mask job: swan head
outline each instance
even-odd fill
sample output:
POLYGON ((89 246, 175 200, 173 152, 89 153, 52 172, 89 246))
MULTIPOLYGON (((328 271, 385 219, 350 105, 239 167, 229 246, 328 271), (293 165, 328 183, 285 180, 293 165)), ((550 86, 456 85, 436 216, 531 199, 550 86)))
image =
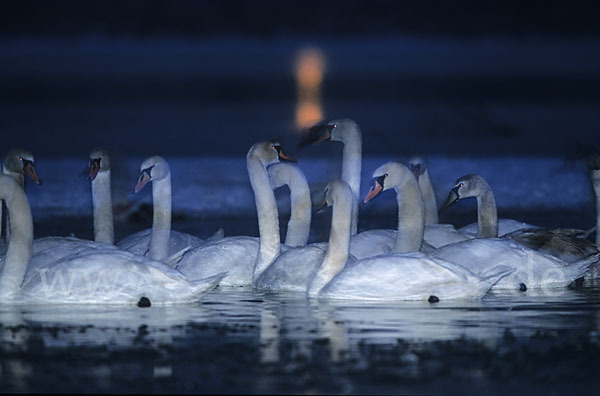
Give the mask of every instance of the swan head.
POLYGON ((282 161, 293 162, 297 162, 292 157, 288 155, 284 152, 282 146, 278 142, 270 141, 265 141, 256 143, 251 147, 247 154, 247 158, 256 158, 262 163, 265 168, 272 164, 282 161))
POLYGON ((450 206, 461 199, 480 196, 482 192, 489 189, 487 183, 481 176, 474 174, 469 174, 459 178, 454 184, 449 193, 448 197, 444 203, 440 208, 440 211, 450 206))
POLYGON ((140 167, 140 174, 136 185, 134 189, 134 193, 138 193, 144 186, 150 182, 154 181, 158 181, 168 177, 170 174, 170 169, 168 164, 165 159, 159 156, 154 156, 143 161, 140 167))
POLYGON ((20 148, 14 148, 7 153, 4 160, 4 168, 9 172, 27 175, 37 184, 41 186, 42 181, 38 175, 35 166, 34 155, 30 152, 20 148))
POLYGON ((338 141, 345 142, 353 135, 361 136, 360 128, 356 122, 348 118, 341 118, 328 121, 323 121, 316 124, 308 130, 308 132, 299 144, 299 146, 314 145, 327 141, 338 141))
POLYGON ((369 191, 363 200, 363 204, 366 204, 375 198, 382 192, 391 189, 399 189, 406 183, 410 181, 415 181, 414 175, 412 173, 407 167, 402 164, 395 162, 389 162, 383 165, 382 165, 374 171, 370 185, 369 191))
POLYGON ((408 163, 408 167, 414 175, 418 182, 420 176, 424 174, 427 170, 427 165, 424 157, 420 156, 417 155, 410 158, 408 163))
POLYGON ((105 172, 110 171, 110 160, 108 154, 106 150, 102 148, 95 148, 90 152, 89 159, 89 174, 88 178, 91 182, 95 179, 99 172, 105 172))
POLYGON ((328 183, 324 191, 324 197, 321 203, 316 207, 315 212, 320 213, 324 211, 328 207, 333 206, 335 202, 342 200, 346 200, 350 204, 352 200, 352 192, 349 186, 345 181, 341 180, 335 180, 328 183))

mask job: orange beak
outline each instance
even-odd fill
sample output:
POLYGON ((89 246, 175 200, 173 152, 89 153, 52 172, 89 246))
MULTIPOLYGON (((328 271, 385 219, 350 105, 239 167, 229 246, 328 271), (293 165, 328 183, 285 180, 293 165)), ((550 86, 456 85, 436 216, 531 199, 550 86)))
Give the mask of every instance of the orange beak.
POLYGON ((137 183, 134 189, 134 194, 137 194, 151 179, 150 175, 145 171, 142 171, 140 175, 137 183))
POLYGON ((378 180, 375 180, 369 191, 365 197, 362 204, 366 204, 373 199, 378 196, 381 191, 383 190, 383 186, 380 184, 378 180))

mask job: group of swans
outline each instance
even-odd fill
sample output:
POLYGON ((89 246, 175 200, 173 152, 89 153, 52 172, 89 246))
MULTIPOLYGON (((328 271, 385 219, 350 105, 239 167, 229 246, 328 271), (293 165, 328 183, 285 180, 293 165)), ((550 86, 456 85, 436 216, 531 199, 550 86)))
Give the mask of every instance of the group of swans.
POLYGON ((478 205, 478 223, 459 230, 448 224, 438 224, 437 203, 425 161, 418 157, 411 160, 409 167, 393 162, 382 165, 374 172, 371 187, 362 202, 367 203, 386 190, 395 189, 398 202, 398 228, 394 230, 369 230, 358 233, 362 137, 359 125, 349 118, 315 124, 301 144, 314 144, 337 140, 344 144, 341 179, 328 183, 322 206, 333 206, 333 211, 329 242, 307 245, 311 219, 311 201, 307 180, 299 168, 283 161, 294 162, 277 143, 268 141, 254 144, 247 153, 247 169, 257 209, 259 237, 237 236, 224 238, 221 230, 208 240, 171 230, 171 176, 168 164, 161 156, 150 157, 142 163, 134 194, 151 182, 154 209, 152 228, 126 237, 115 246, 110 177, 110 160, 105 150, 95 148, 90 155, 89 166, 94 212, 94 241, 66 238, 49 237, 34 241, 29 206, 21 185, 24 173, 39 183, 31 154, 16 153, 21 165, 17 181, 6 175, 0 179, 0 198, 6 202, 12 232, 0 277, 0 292, 3 301, 134 303, 144 300, 161 303, 194 301, 217 284, 228 286, 248 286, 271 291, 300 291, 311 297, 436 301, 455 298, 480 298, 491 288, 513 288, 565 286, 584 275, 599 258, 597 245, 577 237, 577 233, 566 230, 541 230, 513 220, 498 220, 494 195, 484 179, 476 175, 467 175, 457 180, 442 209, 463 198, 476 197, 478 205), (285 244, 281 243, 277 205, 273 190, 284 185, 289 187, 292 207, 285 244), (92 279, 112 280, 112 288, 97 290, 92 279), (69 287, 64 288, 64 274, 68 274, 69 287))
MULTIPOLYGON (((33 225, 30 206, 23 190, 12 178, 0 174, 0 198, 6 202, 12 230, 0 277, 0 301, 5 303, 86 303, 121 304, 164 304, 196 301, 203 295, 217 285, 223 274, 208 279, 189 281, 182 274, 163 263, 127 252, 102 242, 89 242, 92 247, 72 253, 55 260, 35 266, 31 265, 33 255, 33 225)), ((62 244, 65 249, 69 249, 69 243, 66 239, 62 244)))
MULTIPOLYGON (((509 219, 498 220, 494 196, 488 184, 479 175, 469 175, 459 178, 451 190, 448 198, 442 209, 463 198, 475 197, 478 204, 478 222, 458 230, 447 224, 438 224, 437 206, 426 163, 419 157, 411 159, 409 167, 418 183, 420 194, 414 191, 399 203, 398 212, 399 220, 397 237, 394 243, 389 242, 394 236, 387 230, 372 230, 357 234, 370 233, 378 238, 383 252, 416 251, 420 250, 464 266, 481 276, 494 268, 508 265, 516 270, 512 276, 504 278, 496 287, 520 288, 550 286, 565 286, 589 273, 590 267, 598 262, 598 246, 578 237, 579 232, 568 230, 543 230, 528 224, 509 219), (420 212, 414 205, 418 199, 423 200, 424 229, 420 228, 421 222, 414 219, 420 212), (499 231, 505 238, 498 240, 499 231)), ((342 141, 344 145, 342 179, 355 186, 360 185, 360 167, 361 143, 360 128, 353 120, 341 119, 321 123, 311 129, 302 144, 316 144, 331 140, 342 141)), ((365 201, 369 201, 384 189, 383 182, 390 174, 378 174, 376 170, 371 190, 365 201)), ((353 221, 352 230, 355 230, 355 213, 353 209, 352 217, 353 221)))

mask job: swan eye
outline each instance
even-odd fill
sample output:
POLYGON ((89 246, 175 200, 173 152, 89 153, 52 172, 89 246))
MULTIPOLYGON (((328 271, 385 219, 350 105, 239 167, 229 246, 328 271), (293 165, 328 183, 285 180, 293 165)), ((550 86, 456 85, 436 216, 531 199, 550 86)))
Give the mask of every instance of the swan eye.
POLYGON ((382 176, 387 177, 389 175, 386 173, 382 176))
POLYGON ((464 186, 464 183, 459 183, 458 186, 460 188, 464 186))

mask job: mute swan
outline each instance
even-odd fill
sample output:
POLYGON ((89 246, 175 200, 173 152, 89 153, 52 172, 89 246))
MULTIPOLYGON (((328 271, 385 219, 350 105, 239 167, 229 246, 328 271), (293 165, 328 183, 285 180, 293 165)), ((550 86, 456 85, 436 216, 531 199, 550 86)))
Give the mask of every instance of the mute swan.
POLYGON ((28 271, 28 265, 32 256, 33 234, 33 226, 29 204, 23 190, 10 177, 0 176, 0 198, 5 199, 11 220, 12 233, 0 278, 0 303, 89 303, 136 304, 147 307, 148 302, 155 304, 164 304, 197 301, 201 296, 215 287, 224 274, 190 283, 182 274, 160 262, 148 259, 123 251, 102 243, 97 245, 109 246, 109 249, 88 250, 65 257, 59 260, 28 271))
MULTIPOLYGON (((433 302, 457 298, 480 298, 498 281, 512 272, 511 268, 500 269, 496 273, 485 278, 479 278, 460 266, 437 259, 431 258, 421 253, 396 253, 377 256, 355 261, 349 260, 350 222, 340 213, 347 212, 352 202, 351 189, 342 181, 334 181, 328 185, 325 198, 326 204, 333 207, 333 214, 339 227, 336 232, 332 232, 326 254, 320 266, 310 281, 307 292, 308 296, 347 299, 382 300, 423 300, 433 302)), ((425 224, 420 224, 421 233, 425 224)), ((382 188, 393 188, 389 185, 382 188)), ((395 180, 393 175, 389 181, 395 180)), ((383 177, 390 176, 384 173, 383 177)))
POLYGON ((92 189, 93 216, 94 228, 94 240, 97 242, 104 242, 110 244, 114 244, 114 226, 111 181, 111 172, 110 159, 106 150, 99 148, 94 148, 89 155, 89 175, 88 179, 91 181, 92 189))
POLYGON ((494 197, 489 186, 481 176, 471 174, 459 178, 455 184, 442 208, 446 207, 460 199, 468 197, 476 197, 478 205, 478 238, 447 245, 436 250, 432 255, 446 260, 465 265, 474 272, 487 271, 497 265, 507 265, 515 267, 517 271, 511 276, 504 279, 494 287, 499 288, 562 287, 583 276, 592 264, 598 261, 599 250, 586 248, 587 242, 575 237, 570 233, 550 230, 534 229, 517 230, 498 239, 498 222, 494 197), (546 239, 551 246, 562 251, 568 246, 572 247, 571 254, 581 247, 580 255, 553 255, 550 248, 542 249, 531 249, 530 247, 539 248, 540 244, 535 242, 536 238, 546 239))
POLYGON ((462 234, 457 231, 453 225, 449 224, 439 224, 437 203, 433 187, 431 181, 427 164, 424 158, 419 156, 414 156, 409 161, 408 166, 415 176, 422 194, 425 208, 425 222, 424 241, 435 249, 448 244, 470 239, 470 237, 462 234))
MULTIPOLYGON (((19 148, 12 148, 6 155, 3 162, 2 169, 3 174, 12 178, 25 190, 25 175, 29 176, 36 184, 41 185, 42 182, 37 173, 35 166, 34 156, 29 151, 19 148)), ((10 220, 8 216, 6 216, 6 223, 7 225, 5 233, 6 237, 6 241, 8 241, 10 233, 10 220)), ((0 235, 2 228, 2 202, 0 199, 0 235)), ((6 249, 6 245, 0 244, 0 252, 4 252, 6 249)))
POLYGON ((176 268, 190 279, 205 277, 221 272, 226 271, 227 275, 222 281, 221 285, 230 286, 243 286, 252 285, 254 280, 265 270, 274 258, 278 256, 282 248, 280 244, 279 222, 277 206, 267 171, 267 166, 283 161, 294 161, 291 157, 287 156, 279 143, 266 141, 254 144, 247 153, 247 169, 252 189, 255 197, 259 229, 259 238, 244 236, 227 237, 190 250, 184 254, 176 268))
POLYGON ((424 205, 425 225, 426 226, 439 223, 438 214, 438 208, 434 190, 432 185, 428 168, 425 159, 420 156, 414 156, 409 159, 408 167, 414 175, 418 183, 422 196, 424 205))
MULTIPOLYGON (((585 238, 586 231, 577 229, 547 229, 535 228, 533 229, 522 229, 503 235, 503 238, 514 240, 530 248, 544 252, 556 257, 563 261, 570 263, 581 260, 598 253, 598 247, 599 237, 597 232, 595 244, 585 238)), ((600 156, 596 155, 592 155, 587 158, 587 164, 590 171, 590 176, 596 197, 596 208, 600 207, 597 193, 600 189, 600 156)), ((597 213, 595 222, 599 223, 600 219, 597 213)), ((598 275, 597 271, 593 271, 592 278, 598 275)))
MULTIPOLYGON (((171 190, 171 176, 169 164, 161 156, 154 156, 142 161, 139 178, 133 193, 138 193, 147 183, 152 182, 153 215, 152 228, 127 236, 116 245, 121 249, 129 251, 138 255, 147 256, 156 260, 164 260, 168 257, 187 248, 199 246, 205 243, 201 238, 185 233, 171 230, 171 205, 172 201, 171 190)), ((91 159, 91 166, 97 162, 101 163, 106 153, 95 153, 91 154, 102 155, 91 159)), ((222 229, 211 238, 222 238, 222 229)), ((110 191, 103 190, 103 195, 109 195, 110 191)))
POLYGON ((498 222, 496 204, 494 195, 488 184, 481 176, 474 174, 470 174, 462 177, 457 180, 451 190, 446 201, 440 208, 441 211, 459 200, 468 197, 474 197, 477 199, 478 215, 478 222, 462 227, 458 231, 467 236, 473 238, 477 237, 481 238, 501 236, 519 229, 530 228, 537 228, 536 226, 510 219, 502 219, 498 222))
MULTIPOLYGON (((336 236, 345 233, 346 222, 351 221, 352 205, 352 195, 348 203, 344 200, 345 196, 342 193, 338 204, 334 209, 331 226, 329 245, 319 244, 311 245, 297 249, 289 249, 274 260, 254 284, 255 288, 273 291, 306 291, 310 277, 314 273, 330 250, 335 248, 330 244, 338 240, 336 236)), ((422 198, 416 180, 407 168, 398 164, 392 173, 388 183, 398 190, 398 231, 389 230, 389 234, 395 241, 392 248, 386 252, 415 252, 420 250, 423 239, 424 217, 424 210, 422 198)), ((383 188, 383 175, 375 181, 369 193, 363 202, 367 202, 376 196, 383 188)), ((355 237, 363 237, 368 234, 361 234, 350 237, 349 253, 352 260, 359 258, 354 255, 352 249, 355 237)), ((373 238, 372 243, 379 243, 379 238, 373 238)))
POLYGON ((344 145, 342 163, 342 172, 341 179, 348 183, 352 191, 353 199, 352 211, 351 244, 351 253, 357 258, 362 258, 388 252, 395 243, 395 232, 391 230, 366 230, 357 235, 358 208, 361 173, 362 147, 362 136, 360 128, 356 122, 347 118, 343 118, 319 123, 310 128, 309 132, 301 142, 300 145, 318 144, 327 141, 341 141, 344 145))

